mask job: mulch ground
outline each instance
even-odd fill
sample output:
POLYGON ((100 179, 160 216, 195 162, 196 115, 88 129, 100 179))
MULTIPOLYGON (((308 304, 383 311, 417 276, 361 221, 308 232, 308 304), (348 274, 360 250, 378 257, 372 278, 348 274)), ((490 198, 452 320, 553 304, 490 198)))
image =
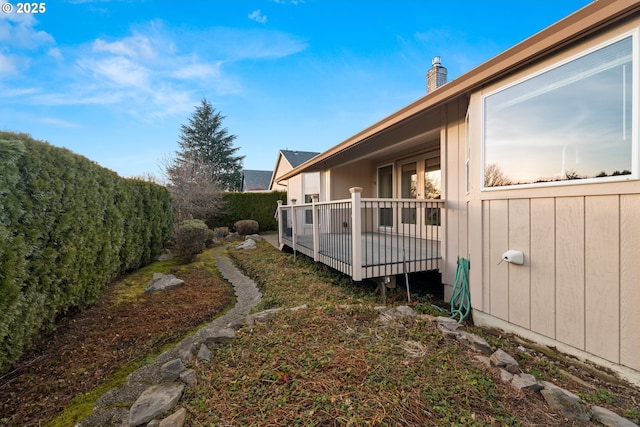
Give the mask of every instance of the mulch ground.
POLYGON ((180 287, 166 291, 140 295, 129 301, 118 304, 119 292, 124 284, 121 280, 111 284, 98 303, 88 309, 70 316, 61 322, 54 333, 45 337, 18 361, 9 372, 0 377, 0 425, 15 426, 39 426, 52 420, 73 398, 102 384, 122 366, 140 360, 160 350, 163 345, 176 341, 205 322, 210 321, 234 303, 233 289, 207 268, 188 269, 176 275, 186 282, 180 287))

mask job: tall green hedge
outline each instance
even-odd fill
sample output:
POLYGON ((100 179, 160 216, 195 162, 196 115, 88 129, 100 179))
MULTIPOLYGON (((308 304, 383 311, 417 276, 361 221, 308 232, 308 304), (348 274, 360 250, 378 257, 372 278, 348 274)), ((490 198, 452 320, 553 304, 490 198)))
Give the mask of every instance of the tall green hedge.
POLYGON ((232 229, 234 223, 240 220, 250 219, 258 222, 260 227, 260 231, 268 231, 277 230, 277 223, 274 216, 277 208, 277 200, 286 201, 286 192, 249 192, 245 193, 231 192, 223 194, 223 207, 220 214, 216 217, 206 221, 211 228, 218 227, 228 227, 232 229))
POLYGON ((42 332, 53 329, 57 317, 94 302, 109 282, 122 273, 151 262, 170 236, 172 225, 170 196, 164 187, 139 180, 125 179, 87 159, 64 149, 34 140, 25 134, 0 132, 0 372, 5 371, 42 332))

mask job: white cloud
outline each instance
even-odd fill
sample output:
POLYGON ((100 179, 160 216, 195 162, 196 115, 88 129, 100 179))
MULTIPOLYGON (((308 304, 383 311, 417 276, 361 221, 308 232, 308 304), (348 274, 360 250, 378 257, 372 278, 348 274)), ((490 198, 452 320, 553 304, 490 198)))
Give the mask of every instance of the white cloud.
MULTIPOLYGON (((294 54, 306 48, 306 42, 285 33, 262 30, 243 30, 217 27, 201 31, 170 31, 158 20, 135 26, 128 35, 118 38, 99 37, 79 45, 58 46, 47 33, 37 31, 36 21, 28 16, 19 22, 24 30, 23 41, 30 38, 41 44, 39 49, 15 56, 2 41, 8 30, 19 24, 0 18, 0 80, 5 86, 15 88, 26 87, 30 89, 0 92, 0 98, 13 98, 23 103, 44 106, 100 105, 109 108, 114 108, 143 120, 151 120, 171 115, 188 113, 203 96, 218 97, 241 94, 245 90, 241 79, 228 71, 239 61, 275 59, 294 54)), ((265 18, 257 11, 256 18, 265 18)))
POLYGON ((18 73, 18 67, 16 63, 16 58, 8 55, 4 55, 0 51, 0 75, 4 76, 9 75, 13 75, 18 73))
POLYGON ((259 23, 263 24, 267 22, 267 17, 266 15, 262 15, 260 10, 258 9, 248 15, 248 18, 259 23))
POLYGON ((63 58, 62 54, 59 48, 52 48, 47 51, 47 53, 48 55, 53 58, 57 60, 62 60, 63 58))
POLYGON ((219 77, 221 74, 220 66, 221 62, 213 64, 201 63, 196 62, 194 63, 186 64, 182 66, 178 66, 172 73, 174 77, 185 80, 192 79, 206 79, 219 77))
POLYGON ((44 31, 39 31, 34 28, 38 22, 32 14, 13 14, 0 14, 0 41, 6 46, 18 49, 33 50, 43 45, 54 44, 55 40, 50 34, 44 31))
POLYGON ((132 58, 142 58, 149 59, 156 56, 152 43, 149 37, 137 34, 132 37, 128 37, 122 40, 111 42, 107 42, 101 39, 95 40, 92 47, 94 52, 104 52, 122 56, 126 56, 132 58))
POLYGON ((51 117, 40 117, 36 119, 38 121, 45 124, 52 125, 56 127, 65 128, 77 128, 80 126, 76 123, 75 123, 51 117))

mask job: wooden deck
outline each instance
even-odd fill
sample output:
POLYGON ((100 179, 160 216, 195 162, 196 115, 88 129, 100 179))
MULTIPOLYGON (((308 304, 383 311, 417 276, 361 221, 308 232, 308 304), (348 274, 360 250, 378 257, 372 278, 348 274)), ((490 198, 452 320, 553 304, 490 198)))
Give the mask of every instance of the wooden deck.
POLYGON ((359 192, 353 191, 351 199, 326 202, 316 202, 278 207, 279 243, 291 248, 350 276, 356 281, 361 280, 423 271, 440 270, 442 263, 441 222, 444 200, 388 199, 361 199, 359 192))
MULTIPOLYGON (((433 270, 439 270, 441 266, 441 242, 436 240, 422 239, 394 234, 369 232, 361 234, 361 259, 362 279, 433 270)), ((353 277, 352 247, 353 237, 348 233, 325 233, 319 235, 319 250, 315 259, 320 262, 353 277)), ((314 258, 314 244, 312 235, 298 235, 294 246, 292 237, 284 237, 282 243, 310 257, 314 258)))

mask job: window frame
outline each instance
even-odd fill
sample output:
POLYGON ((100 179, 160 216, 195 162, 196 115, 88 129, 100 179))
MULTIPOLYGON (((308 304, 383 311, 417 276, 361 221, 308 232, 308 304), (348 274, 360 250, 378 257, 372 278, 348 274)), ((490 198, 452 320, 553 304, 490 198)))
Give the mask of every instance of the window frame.
POLYGON ((566 58, 554 62, 548 66, 534 72, 525 75, 511 82, 499 86, 482 95, 480 100, 481 108, 481 164, 480 189, 484 192, 522 189, 580 185, 599 183, 624 182, 640 179, 639 138, 640 108, 640 28, 636 28, 617 35, 593 46, 582 50, 566 58), (587 56, 631 36, 631 55, 632 88, 631 117, 632 122, 631 131, 631 174, 613 176, 563 180, 487 187, 485 184, 486 154, 487 143, 486 138, 486 99, 494 95, 524 82, 528 81, 571 62, 587 56))

